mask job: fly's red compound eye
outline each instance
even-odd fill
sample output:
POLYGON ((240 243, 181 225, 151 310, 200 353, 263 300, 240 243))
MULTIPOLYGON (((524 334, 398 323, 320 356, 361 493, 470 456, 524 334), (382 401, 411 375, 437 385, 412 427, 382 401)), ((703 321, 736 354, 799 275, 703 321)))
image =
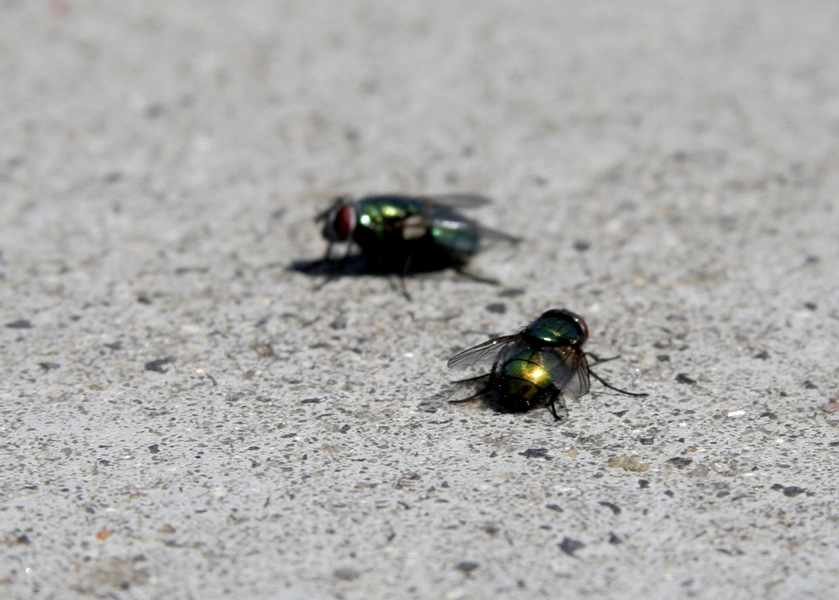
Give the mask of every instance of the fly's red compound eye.
POLYGON ((557 309, 559 310, 550 311, 545 314, 550 314, 561 315, 567 319, 569 318, 573 321, 581 335, 580 345, 588 339, 589 333, 588 326, 583 318, 577 314, 567 309, 557 309))
POLYGON ((569 313, 573 315, 579 328, 581 329, 583 337, 583 341, 588 340, 589 332, 588 327, 584 319, 578 315, 574 313, 569 313))
POLYGON ((350 238, 355 225, 355 212, 352 206, 345 206, 338 208, 335 214, 333 222, 333 226, 337 239, 342 241, 350 238))

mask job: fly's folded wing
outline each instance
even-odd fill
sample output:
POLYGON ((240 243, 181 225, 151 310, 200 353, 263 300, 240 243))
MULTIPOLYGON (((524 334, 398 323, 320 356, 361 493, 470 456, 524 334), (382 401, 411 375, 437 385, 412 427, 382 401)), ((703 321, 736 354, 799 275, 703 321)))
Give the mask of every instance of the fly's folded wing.
POLYGON ((522 343, 522 339, 520 335, 512 335, 493 339, 463 351, 453 357, 447 362, 447 366, 452 369, 463 369, 480 364, 493 364, 502 358, 502 351, 505 354, 515 350, 517 345, 522 343))
POLYGON ((544 356, 543 363, 550 374, 554 384, 567 399, 574 399, 584 396, 590 390, 590 381, 588 364, 584 354, 574 347, 568 346, 562 346, 541 350, 544 356))

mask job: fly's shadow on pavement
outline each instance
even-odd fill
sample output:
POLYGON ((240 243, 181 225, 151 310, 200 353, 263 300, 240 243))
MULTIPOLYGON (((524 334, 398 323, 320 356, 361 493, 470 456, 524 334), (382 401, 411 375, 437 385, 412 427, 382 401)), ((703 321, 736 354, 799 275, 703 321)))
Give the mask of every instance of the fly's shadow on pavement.
POLYGON ((398 278, 400 289, 407 299, 411 299, 404 281, 415 275, 426 276, 451 272, 454 276, 466 280, 491 285, 500 285, 498 280, 480 275, 463 268, 450 265, 444 266, 437 264, 425 264, 419 261, 412 263, 409 270, 404 273, 394 269, 390 269, 380 263, 361 254, 357 254, 343 259, 330 259, 324 258, 313 260, 295 260, 288 266, 287 270, 301 273, 313 278, 322 278, 321 282, 316 286, 318 290, 330 282, 343 277, 384 277, 389 279, 394 276, 398 278))
POLYGON ((331 279, 347 276, 354 277, 372 275, 386 275, 390 274, 372 266, 369 260, 361 255, 347 257, 344 261, 323 258, 312 260, 295 260, 288 266, 287 270, 301 273, 313 277, 327 277, 331 279))

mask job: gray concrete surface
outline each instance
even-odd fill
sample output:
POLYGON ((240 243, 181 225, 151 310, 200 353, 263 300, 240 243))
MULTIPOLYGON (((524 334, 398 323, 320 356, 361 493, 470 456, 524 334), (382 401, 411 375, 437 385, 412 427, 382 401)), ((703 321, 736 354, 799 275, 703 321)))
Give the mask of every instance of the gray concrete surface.
POLYGON ((836 508, 839 412, 830 412, 837 394, 839 125, 839 6, 834 2, 652 0, 622 3, 475 1, 60 1, 2 0, 0 15, 0 598, 446 598, 828 598, 839 588, 839 515, 836 508), (498 245, 478 257, 473 267, 504 282, 496 288, 442 273, 410 278, 411 304, 386 277, 346 277, 316 290, 321 280, 287 269, 291 261, 319 257, 325 247, 311 218, 337 193, 483 192, 496 202, 473 213, 480 221, 526 239, 517 250, 498 245), (600 389, 570 405, 570 422, 557 426, 546 410, 504 416, 473 405, 447 405, 435 395, 447 388, 446 358, 491 333, 511 333, 549 307, 571 307, 590 321, 590 351, 623 356, 598 371, 615 384, 651 393, 641 400, 600 389))

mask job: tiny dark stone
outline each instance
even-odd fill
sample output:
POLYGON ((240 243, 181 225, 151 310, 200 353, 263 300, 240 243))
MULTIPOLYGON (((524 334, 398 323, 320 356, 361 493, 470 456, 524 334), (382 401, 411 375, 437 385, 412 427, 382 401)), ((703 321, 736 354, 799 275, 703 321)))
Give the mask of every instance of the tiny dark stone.
POLYGON ((319 398, 315 397, 313 398, 309 398, 301 400, 301 403, 305 403, 314 404, 320 403, 322 400, 319 398))
POLYGON ((347 322, 343 319, 339 318, 334 320, 329 324, 330 328, 335 330, 346 329, 347 327, 347 322))
POLYGON ((19 544, 29 545, 31 542, 27 535, 23 534, 18 537, 16 541, 19 544))
POLYGON ((685 384, 695 384, 697 380, 695 380, 690 377, 685 373, 678 373, 675 378, 675 381, 685 384))
POLYGON ((839 441, 833 441, 835 442, 830 442, 828 445, 831 447, 838 447, 839 445, 839 441))
POLYGON ((765 417, 771 419, 776 419, 778 418, 776 414, 770 411, 765 411, 758 416, 761 417, 765 417))
POLYGON ((117 342, 113 343, 107 343, 103 345, 113 351, 121 350, 122 348, 122 343, 120 342, 117 342))
POLYGON ((650 437, 646 438, 640 438, 639 441, 642 445, 653 445, 654 441, 654 438, 650 437))
POLYGON ((583 240, 575 241, 573 247, 578 251, 583 252, 589 250, 591 246, 590 242, 583 240))
POLYGON ((564 510, 563 508, 556 504, 547 504, 546 507, 547 508, 554 511, 559 512, 563 512, 564 510))
POLYGON ((784 488, 783 494, 788 497, 794 497, 804 492, 804 489, 797 486, 789 486, 784 488))
POLYGON ((767 360, 769 357, 769 353, 766 351, 761 351, 753 356, 753 358, 763 360, 767 360))
POLYGON ((623 540, 618 536, 615 534, 610 532, 610 534, 608 542, 611 544, 621 544, 623 540))
POLYGON ((159 453, 160 449, 158 444, 153 444, 147 447, 150 453, 155 454, 159 453))
POLYGON ((42 362, 37 364, 46 372, 48 372, 51 370, 56 369, 60 367, 60 364, 51 362, 42 362))
POLYGON ((617 416, 615 417, 622 418, 626 413, 627 415, 628 410, 624 410, 620 411, 615 411, 610 413, 614 415, 617 416))
POLYGON ((816 304, 812 302, 805 302, 803 306, 809 310, 814 311, 818 308, 816 304))
POLYGON ((650 487, 650 483, 649 480, 643 479, 639 479, 638 481, 640 489, 645 489, 650 487))
POLYGON ((548 450, 544 448, 535 448, 533 449, 529 449, 523 452, 520 452, 519 455, 524 456, 528 458, 540 458, 551 459, 552 457, 548 455, 548 450))
POLYGON ((209 267, 179 267, 174 270, 176 275, 183 275, 193 273, 201 274, 205 273, 209 271, 209 267))
POLYGON ((168 371, 163 366, 174 361, 173 357, 165 357, 167 358, 158 359, 145 363, 145 370, 150 371, 162 373, 166 373, 168 371))
POLYGON ((459 563, 454 568, 461 571, 464 573, 468 574, 480 567, 478 562, 464 561, 459 563))
POLYGON ((508 298, 517 297, 525 294, 525 288, 511 288, 500 291, 497 296, 508 298))
POLYGON ((6 328, 19 329, 27 329, 33 327, 32 323, 28 320, 20 319, 6 324, 6 328))
POLYGON ((821 261, 820 257, 812 255, 810 255, 805 258, 805 264, 815 264, 821 261))
POLYGON ((559 545, 560 549, 564 552, 570 556, 574 556, 575 552, 579 550, 585 546, 583 542, 566 537, 565 537, 559 545))
POLYGON ((689 458, 683 457, 675 457, 665 461, 679 468, 683 468, 691 464, 692 464, 693 460, 689 458))
POLYGON ((506 314, 506 305, 503 303, 491 303, 485 307, 487 311, 497 314, 506 314))
POLYGON ((344 424, 339 430, 340 433, 345 434, 351 429, 351 426, 348 424, 344 424))
POLYGON ((360 573, 354 569, 348 568, 340 568, 333 571, 333 576, 338 579, 346 581, 354 581, 360 577, 360 573))
POLYGON ((781 490, 785 489, 785 486, 781 485, 783 484, 775 483, 777 484, 773 484, 770 489, 775 490, 781 490))
POLYGON ((670 356, 666 354, 661 354, 656 357, 659 362, 669 362, 670 360, 670 356))
POLYGON ((815 384, 808 380, 807 380, 802 383, 802 384, 805 389, 818 389, 818 388, 815 384))
POLYGON ((250 346, 250 347, 259 357, 264 358, 270 358, 277 357, 272 346, 270 343, 258 343, 250 346))
POLYGON ((620 514, 622 509, 617 505, 613 503, 606 501, 600 501, 599 504, 603 506, 607 507, 612 511, 614 515, 618 515, 620 514))
POLYGON ((153 103, 148 106, 145 110, 146 117, 150 119, 155 119, 161 116, 164 112, 164 108, 163 104, 159 103, 153 103))
POLYGON ((674 493, 673 491, 668 489, 664 491, 664 494, 671 498, 674 497, 674 493))
POLYGON ((144 304, 149 305, 153 302, 152 301, 150 297, 144 294, 141 294, 137 296, 137 300, 138 302, 144 304))

